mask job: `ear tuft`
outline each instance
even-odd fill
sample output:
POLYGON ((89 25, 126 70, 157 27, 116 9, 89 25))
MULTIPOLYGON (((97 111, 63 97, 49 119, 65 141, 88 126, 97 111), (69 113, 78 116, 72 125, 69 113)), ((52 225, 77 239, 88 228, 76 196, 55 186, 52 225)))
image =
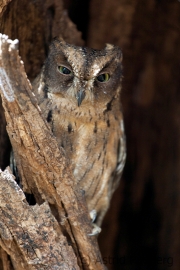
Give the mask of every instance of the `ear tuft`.
POLYGON ((105 47, 105 49, 110 50, 112 50, 114 47, 114 45, 107 43, 105 47))
POLYGON ((54 37, 50 46, 50 51, 59 50, 61 44, 62 45, 66 45, 66 43, 62 37, 60 36, 56 37, 54 37))

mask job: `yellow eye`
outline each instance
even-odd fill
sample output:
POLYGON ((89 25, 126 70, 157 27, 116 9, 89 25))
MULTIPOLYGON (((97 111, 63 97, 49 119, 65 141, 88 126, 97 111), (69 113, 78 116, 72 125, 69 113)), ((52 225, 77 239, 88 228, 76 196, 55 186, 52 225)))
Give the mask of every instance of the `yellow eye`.
POLYGON ((59 72, 65 75, 71 75, 72 74, 71 70, 70 70, 67 68, 63 66, 58 66, 58 68, 59 72))
POLYGON ((100 74, 102 75, 97 76, 97 80, 100 82, 106 82, 110 79, 110 75, 107 73, 103 73, 105 74, 100 74))

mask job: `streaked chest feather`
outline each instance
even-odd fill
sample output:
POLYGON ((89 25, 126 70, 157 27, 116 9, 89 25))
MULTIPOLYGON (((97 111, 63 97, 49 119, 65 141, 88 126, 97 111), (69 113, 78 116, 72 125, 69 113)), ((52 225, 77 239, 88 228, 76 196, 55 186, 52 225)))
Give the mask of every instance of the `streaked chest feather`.
POLYGON ((93 180, 97 183, 104 177, 106 177, 108 182, 112 173, 116 168, 118 155, 117 153, 119 138, 121 134, 120 125, 121 113, 118 112, 116 117, 111 113, 104 113, 97 110, 93 107, 86 108, 85 106, 80 109, 76 107, 75 109, 68 102, 65 106, 63 102, 59 102, 57 107, 57 100, 53 106, 54 108, 52 114, 52 120, 53 132, 57 139, 59 146, 63 147, 67 156, 72 164, 74 175, 76 179, 80 184, 82 188, 90 194, 92 193, 95 188, 92 184, 93 180), (91 188, 92 192, 89 192, 89 188, 91 188))

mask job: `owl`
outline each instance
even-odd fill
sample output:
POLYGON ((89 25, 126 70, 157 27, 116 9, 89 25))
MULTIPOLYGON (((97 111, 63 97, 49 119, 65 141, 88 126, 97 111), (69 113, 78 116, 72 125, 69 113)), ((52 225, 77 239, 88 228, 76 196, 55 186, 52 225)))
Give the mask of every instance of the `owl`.
POLYGON ((120 100, 122 72, 122 53, 119 47, 108 44, 101 50, 97 50, 84 47, 78 47, 67 43, 61 38, 55 38, 50 47, 49 54, 47 58, 40 74, 35 80, 33 84, 33 90, 38 100, 38 104, 51 127, 60 148, 63 148, 66 155, 71 165, 75 180, 79 187, 84 192, 88 208, 93 221, 96 226, 96 232, 101 225, 104 216, 109 206, 112 195, 118 185, 125 162, 126 152, 123 119, 120 100))

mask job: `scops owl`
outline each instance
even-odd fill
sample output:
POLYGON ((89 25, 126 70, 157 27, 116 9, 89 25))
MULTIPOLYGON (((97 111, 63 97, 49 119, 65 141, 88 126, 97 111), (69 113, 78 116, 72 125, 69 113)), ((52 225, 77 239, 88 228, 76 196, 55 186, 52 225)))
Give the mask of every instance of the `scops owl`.
POLYGON ((55 38, 51 45, 49 55, 44 65, 40 74, 35 80, 33 86, 33 90, 38 100, 39 105, 48 122, 50 123, 53 132, 57 139, 58 145, 63 148, 72 166, 74 176, 81 189, 84 190, 88 208, 91 214, 96 212, 96 217, 94 221, 97 226, 101 225, 104 216, 109 206, 111 197, 119 182, 124 165, 126 156, 125 141, 123 122, 120 99, 122 71, 122 53, 119 47, 108 44, 101 50, 97 50, 84 47, 79 47, 68 44, 61 38, 55 38))

